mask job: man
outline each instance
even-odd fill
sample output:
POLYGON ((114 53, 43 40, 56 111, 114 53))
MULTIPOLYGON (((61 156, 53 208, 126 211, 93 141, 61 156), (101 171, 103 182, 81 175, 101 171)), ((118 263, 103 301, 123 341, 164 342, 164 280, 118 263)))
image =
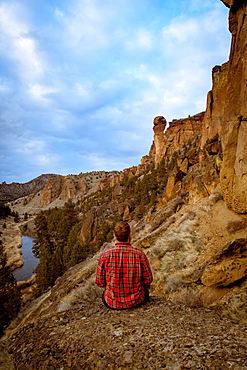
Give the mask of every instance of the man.
POLYGON ((114 246, 103 252, 98 263, 96 274, 96 283, 99 287, 104 288, 102 299, 104 304, 109 308, 116 309, 125 309, 138 306, 144 302, 149 300, 149 291, 150 285, 153 279, 151 270, 148 259, 142 251, 136 248, 131 245, 131 233, 129 224, 123 221, 116 224, 114 231, 116 242, 114 246))

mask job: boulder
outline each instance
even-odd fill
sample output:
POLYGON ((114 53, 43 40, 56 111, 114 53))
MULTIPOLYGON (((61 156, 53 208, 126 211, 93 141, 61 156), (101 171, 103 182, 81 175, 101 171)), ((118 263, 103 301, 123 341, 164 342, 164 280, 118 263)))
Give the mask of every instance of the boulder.
POLYGON ((247 276, 247 239, 241 238, 242 239, 237 239, 229 243, 223 247, 214 255, 210 259, 205 268, 201 278, 201 282, 206 286, 212 286, 225 287, 238 281, 243 278, 247 276))

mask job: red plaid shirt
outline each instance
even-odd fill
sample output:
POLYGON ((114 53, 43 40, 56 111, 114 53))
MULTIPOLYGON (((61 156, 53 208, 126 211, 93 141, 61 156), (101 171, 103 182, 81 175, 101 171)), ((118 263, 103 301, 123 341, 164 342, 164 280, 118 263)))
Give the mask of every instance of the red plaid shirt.
POLYGON ((145 295, 145 289, 148 289, 153 279, 151 270, 148 259, 142 251, 134 247, 129 243, 117 242, 114 246, 103 252, 98 263, 96 274, 96 284, 100 287, 105 288, 104 297, 106 302, 111 308, 120 309, 133 307, 143 302, 145 295))

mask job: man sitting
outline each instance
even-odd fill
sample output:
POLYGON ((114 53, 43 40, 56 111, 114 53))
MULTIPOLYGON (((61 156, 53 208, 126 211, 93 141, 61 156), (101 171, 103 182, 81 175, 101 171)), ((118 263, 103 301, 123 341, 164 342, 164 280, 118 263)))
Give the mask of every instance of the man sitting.
POLYGON ((96 272, 96 284, 104 290, 102 297, 103 302, 108 308, 117 309, 125 309, 138 306, 144 302, 149 301, 149 291, 150 285, 153 279, 149 262, 144 252, 136 248, 131 245, 131 233, 129 223, 122 221, 115 225, 114 231, 116 242, 114 246, 103 252, 99 260, 96 272))

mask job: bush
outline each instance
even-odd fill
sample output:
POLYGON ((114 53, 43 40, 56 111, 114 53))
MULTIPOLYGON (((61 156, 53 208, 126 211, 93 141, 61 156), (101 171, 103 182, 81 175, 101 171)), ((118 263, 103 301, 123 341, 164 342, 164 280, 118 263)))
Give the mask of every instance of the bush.
POLYGON ((11 215, 11 211, 10 207, 5 205, 6 204, 1 203, 3 204, 0 204, 0 219, 3 219, 11 215))
POLYGON ((191 288, 189 287, 185 287, 179 291, 171 294, 170 297, 170 298, 174 304, 183 305, 188 307, 195 308, 202 307, 203 305, 199 295, 191 288))

